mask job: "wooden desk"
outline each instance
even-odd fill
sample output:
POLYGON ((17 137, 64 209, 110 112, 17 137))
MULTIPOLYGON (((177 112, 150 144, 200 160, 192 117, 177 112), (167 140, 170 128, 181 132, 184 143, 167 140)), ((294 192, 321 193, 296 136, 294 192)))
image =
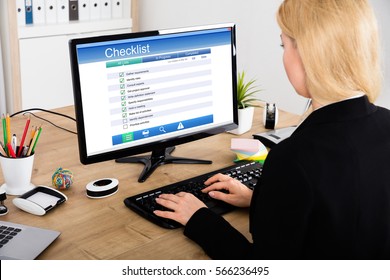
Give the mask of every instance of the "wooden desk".
MULTIPOLYGON (((38 259, 167 259, 204 259, 208 258, 201 248, 182 234, 183 229, 169 230, 156 226, 125 207, 123 200, 127 197, 164 185, 185 179, 230 165, 235 156, 230 150, 230 139, 238 136, 226 133, 178 146, 173 155, 179 156, 213 160, 213 165, 186 165, 170 164, 159 167, 145 183, 138 183, 137 179, 143 167, 141 164, 121 164, 110 161, 88 165, 83 165, 79 162, 77 136, 57 128, 32 116, 31 125, 42 125, 43 129, 35 153, 35 159, 32 176, 32 184, 51 186, 51 176, 58 167, 70 169, 74 174, 74 182, 71 188, 62 192, 68 196, 68 201, 44 216, 35 216, 18 209, 12 203, 13 196, 9 196, 5 203, 10 212, 0 218, 2 220, 57 230, 63 233, 52 245, 40 255, 38 259), (100 199, 89 199, 86 195, 85 187, 88 182, 102 177, 113 177, 119 179, 119 191, 111 197, 100 199)), ((248 229, 248 209, 239 209, 223 216, 250 240, 248 229)), ((60 126, 76 131, 75 121, 41 111, 38 115, 51 121, 60 126)), ((261 108, 256 108, 253 130, 238 137, 252 138, 253 133, 263 131, 261 108)), ((299 117, 288 113, 280 113, 278 128, 299 123, 299 117)), ((25 124, 26 116, 18 115, 11 119, 12 132, 22 132, 25 124)), ((74 117, 74 110, 72 106, 59 109, 56 111, 74 117)), ((0 171, 0 183, 5 182, 0 171)))

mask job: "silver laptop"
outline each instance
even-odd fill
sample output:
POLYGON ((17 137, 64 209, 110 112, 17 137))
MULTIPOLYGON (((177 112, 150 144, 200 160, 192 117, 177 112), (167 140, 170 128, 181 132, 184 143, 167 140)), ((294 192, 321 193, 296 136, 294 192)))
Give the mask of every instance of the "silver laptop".
POLYGON ((15 259, 30 260, 34 259, 50 245, 61 233, 57 231, 51 230, 13 223, 2 221, 0 221, 0 260, 8 260, 15 259))

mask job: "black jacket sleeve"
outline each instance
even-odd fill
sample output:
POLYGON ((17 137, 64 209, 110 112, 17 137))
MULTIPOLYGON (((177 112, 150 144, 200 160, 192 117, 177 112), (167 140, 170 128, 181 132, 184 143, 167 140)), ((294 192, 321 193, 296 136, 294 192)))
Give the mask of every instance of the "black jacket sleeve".
POLYGON ((185 227, 184 234, 191 239, 200 245, 209 256, 214 259, 247 259, 251 257, 252 244, 238 231, 233 227, 222 217, 214 213, 207 208, 201 208, 193 215, 185 227))

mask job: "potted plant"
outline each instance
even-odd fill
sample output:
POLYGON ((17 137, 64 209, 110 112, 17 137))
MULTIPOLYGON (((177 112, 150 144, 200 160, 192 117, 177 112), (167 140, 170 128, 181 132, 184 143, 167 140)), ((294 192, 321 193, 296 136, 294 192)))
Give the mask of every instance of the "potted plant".
POLYGON ((254 111, 254 107, 258 107, 255 102, 259 100, 255 95, 257 93, 261 91, 255 84, 256 80, 252 79, 246 82, 245 79, 245 72, 243 71, 238 73, 237 82, 237 93, 238 115, 238 128, 228 132, 235 134, 240 135, 250 130, 252 126, 254 111))

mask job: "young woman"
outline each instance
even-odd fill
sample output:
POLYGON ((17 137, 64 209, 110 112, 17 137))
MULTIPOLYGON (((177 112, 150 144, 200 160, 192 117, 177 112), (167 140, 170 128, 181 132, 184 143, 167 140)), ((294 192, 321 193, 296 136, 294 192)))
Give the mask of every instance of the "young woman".
POLYGON ((381 73, 378 52, 378 32, 373 11, 366 0, 285 0, 279 8, 277 19, 282 31, 281 38, 284 49, 283 62, 288 78, 298 94, 311 99, 314 110, 289 138, 273 148, 266 159, 261 179, 253 192, 237 181, 220 174, 208 179, 206 191, 210 196, 241 207, 250 207, 250 229, 253 241, 249 241, 220 216, 214 214, 200 201, 187 192, 174 195, 162 194, 156 202, 174 211, 155 211, 156 215, 176 220, 185 226, 184 234, 199 244, 210 257, 221 259, 390 259, 390 111, 372 104, 380 92, 381 73), (228 190, 228 194, 219 191, 228 190))

